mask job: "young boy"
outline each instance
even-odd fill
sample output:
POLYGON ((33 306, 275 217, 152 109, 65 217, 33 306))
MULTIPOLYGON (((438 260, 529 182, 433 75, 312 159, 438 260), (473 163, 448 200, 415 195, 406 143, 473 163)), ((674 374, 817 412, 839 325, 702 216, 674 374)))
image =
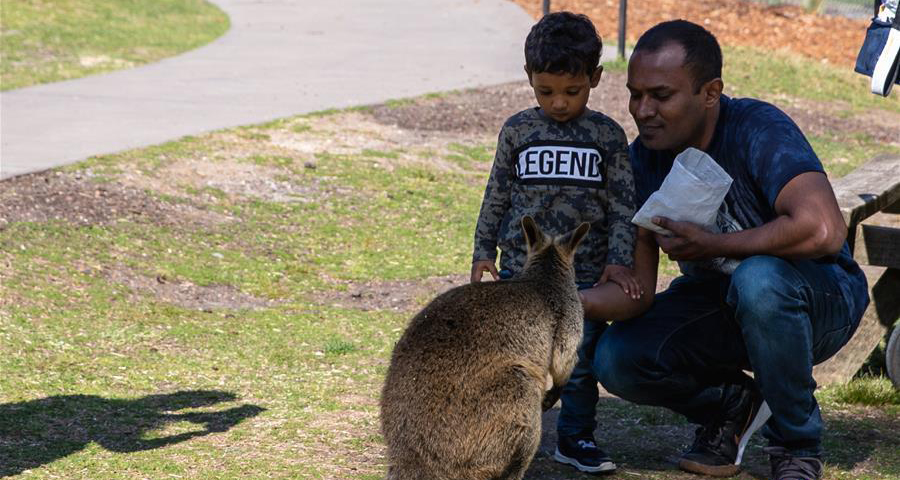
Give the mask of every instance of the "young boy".
MULTIPOLYGON (((476 227, 471 282, 479 282, 484 272, 489 272, 495 280, 513 277, 523 269, 526 253, 526 245, 519 227, 522 217, 529 214, 546 231, 558 236, 585 221, 591 223, 591 230, 577 251, 575 260, 576 280, 580 289, 608 281, 618 283, 629 297, 638 299, 641 289, 632 271, 636 231, 630 220, 635 213, 633 180, 626 137, 621 127, 609 117, 586 108, 591 89, 598 85, 602 70, 599 63, 603 43, 587 16, 564 12, 545 15, 531 30, 525 42, 525 69, 539 106, 515 114, 506 121, 499 135, 497 150, 476 227), (500 250, 500 271, 495 266, 498 246, 500 250)), ((617 467, 596 444, 593 437, 598 389, 591 368, 594 346, 607 324, 602 321, 585 321, 584 339, 579 350, 579 361, 561 395, 562 405, 558 423, 559 442, 554 458, 585 472, 609 472, 617 467)))

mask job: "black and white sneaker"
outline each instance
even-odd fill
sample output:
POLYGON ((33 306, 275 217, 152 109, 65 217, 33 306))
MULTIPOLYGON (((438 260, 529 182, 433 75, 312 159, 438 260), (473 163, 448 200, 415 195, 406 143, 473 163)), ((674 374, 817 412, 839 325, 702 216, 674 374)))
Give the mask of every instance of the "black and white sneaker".
POLYGON ((559 439, 554 458, 558 462, 571 465, 580 471, 589 473, 612 472, 617 468, 608 455, 598 447, 592 437, 572 437, 562 436, 559 439))

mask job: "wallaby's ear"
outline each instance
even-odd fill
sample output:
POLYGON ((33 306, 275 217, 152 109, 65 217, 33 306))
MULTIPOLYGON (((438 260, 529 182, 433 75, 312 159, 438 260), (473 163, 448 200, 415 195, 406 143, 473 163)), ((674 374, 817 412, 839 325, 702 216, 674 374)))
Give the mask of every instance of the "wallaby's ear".
POLYGON ((531 216, 525 215, 522 220, 521 223, 527 246, 529 251, 533 251, 539 248, 543 242, 544 236, 536 224, 531 216))
POLYGON ((569 232, 561 237, 558 243, 562 246, 569 252, 575 252, 576 248, 586 235, 590 229, 590 224, 586 222, 582 222, 574 231, 569 232))

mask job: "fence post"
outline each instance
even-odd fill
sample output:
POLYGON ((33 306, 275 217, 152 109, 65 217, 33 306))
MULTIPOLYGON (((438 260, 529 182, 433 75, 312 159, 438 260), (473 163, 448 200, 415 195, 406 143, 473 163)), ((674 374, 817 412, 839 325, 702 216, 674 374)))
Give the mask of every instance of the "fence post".
POLYGON ((620 60, 625 58, 626 19, 627 11, 627 0, 619 0, 618 41, 618 56, 620 60))
POLYGON ((543 0, 542 10, 542 14, 545 15, 549 14, 550 6, 550 0, 543 0))

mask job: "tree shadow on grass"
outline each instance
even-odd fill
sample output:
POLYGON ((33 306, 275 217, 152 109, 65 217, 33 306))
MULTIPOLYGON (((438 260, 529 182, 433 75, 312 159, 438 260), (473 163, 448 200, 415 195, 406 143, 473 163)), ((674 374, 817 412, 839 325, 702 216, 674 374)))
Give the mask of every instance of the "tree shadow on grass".
POLYGON ((826 462, 845 471, 859 471, 869 474, 873 471, 890 478, 900 478, 900 416, 896 415, 896 410, 880 409, 876 407, 867 407, 855 406, 844 411, 830 411, 823 408, 826 428, 823 443, 827 453, 826 462))
MULTIPOLYGON (((678 457, 693 438, 695 426, 688 423, 680 416, 663 408, 637 405, 612 396, 601 396, 597 406, 598 428, 593 432, 598 445, 610 455, 619 468, 614 474, 601 476, 608 480, 643 478, 690 480, 701 478, 696 475, 680 471, 677 466, 678 457)), ((598 476, 577 472, 573 467, 556 462, 553 458, 557 440, 556 431, 559 409, 558 405, 544 414, 542 420, 542 437, 539 450, 525 476, 526 480, 590 479, 598 476)), ((761 451, 763 441, 758 434, 752 441, 742 463, 743 471, 733 478, 743 480, 768 478, 768 458, 761 451)))
MULTIPOLYGON (((599 446, 609 454, 618 467, 616 473, 602 477, 611 480, 641 478, 673 480, 693 480, 701 477, 678 470, 677 458, 693 438, 695 426, 687 423, 682 417, 663 408, 636 405, 612 396, 602 396, 597 406, 597 420, 599 425, 594 434, 599 446)), ((855 478, 900 478, 900 416, 896 415, 896 409, 853 405, 843 409, 832 406, 823 406, 826 428, 823 439, 827 469, 835 469, 844 475, 850 474, 855 478)), ((589 479, 598 477, 578 472, 572 467, 560 464, 553 460, 557 439, 556 428, 559 411, 558 405, 542 415, 543 431, 539 450, 525 476, 525 480, 589 479)), ((758 432, 751 440, 742 463, 742 471, 733 478, 743 480, 770 478, 768 457, 761 449, 768 443, 758 432)))
POLYGON ((15 403, 0 404, 0 476, 9 476, 43 465, 81 450, 93 441, 111 451, 126 453, 159 448, 215 432, 223 432, 265 410, 259 406, 247 404, 225 410, 206 412, 172 413, 179 410, 204 407, 235 400, 236 396, 229 392, 198 390, 145 396, 137 399, 111 399, 90 395, 63 395, 15 403), (151 437, 150 433, 175 422, 189 422, 203 427, 192 431, 161 437, 151 437))

